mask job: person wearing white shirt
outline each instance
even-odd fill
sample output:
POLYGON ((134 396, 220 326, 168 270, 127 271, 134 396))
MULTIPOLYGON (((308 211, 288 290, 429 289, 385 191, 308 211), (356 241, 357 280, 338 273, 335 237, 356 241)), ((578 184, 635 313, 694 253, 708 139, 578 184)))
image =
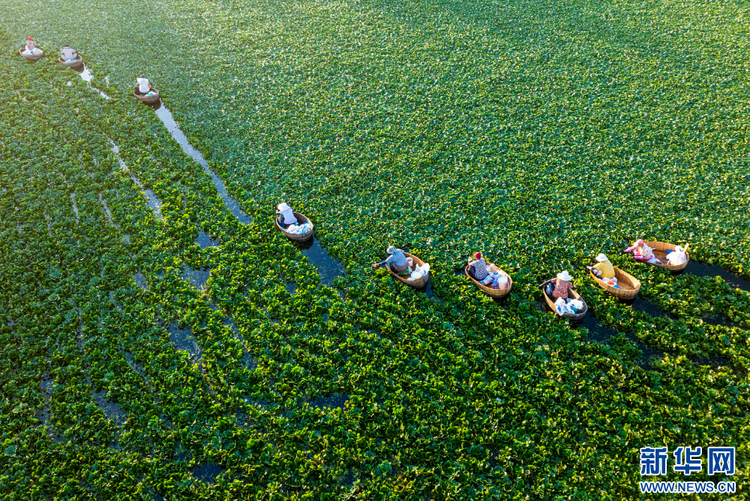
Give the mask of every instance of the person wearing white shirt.
POLYGON ((277 213, 280 215, 280 223, 283 229, 290 225, 299 223, 294 215, 293 211, 286 203, 282 203, 278 205, 277 213))
POLYGON ((149 82, 145 77, 146 76, 142 74, 139 79, 138 77, 137 80, 137 92, 141 94, 146 94, 151 90, 151 86, 149 82))

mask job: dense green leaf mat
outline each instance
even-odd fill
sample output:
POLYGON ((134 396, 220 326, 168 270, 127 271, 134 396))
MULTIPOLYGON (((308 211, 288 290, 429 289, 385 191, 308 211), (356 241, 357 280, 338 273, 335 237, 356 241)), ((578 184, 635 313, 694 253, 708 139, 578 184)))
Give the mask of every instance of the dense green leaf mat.
POLYGON ((616 254, 628 239, 641 237, 691 245, 692 256, 750 277, 748 91, 750 6, 746 2, 634 1, 236 1, 0 1, 0 107, 0 499, 638 499, 640 446, 737 446, 737 499, 750 499, 750 295, 718 279, 672 274, 616 254), (589 340, 588 331, 539 310, 537 283, 564 268, 574 273, 593 315, 618 334, 606 345, 589 340), (147 73, 186 133, 254 222, 243 226, 228 212, 206 173, 183 152, 151 110, 129 94, 139 73, 147 73), (317 268, 273 227, 272 210, 283 199, 313 219, 323 247, 347 267, 333 288, 321 285, 317 268), (640 294, 670 314, 656 318, 618 302, 585 277, 583 265, 601 251, 644 283, 640 294), (408 248, 431 264, 432 297, 405 287, 368 265, 383 257, 388 242, 408 248), (514 290, 505 304, 496 304, 454 273, 476 249, 514 275, 514 290), (63 43, 79 49, 106 99, 53 59, 63 43), (33 35, 48 56, 33 64, 15 55, 27 35, 33 35), (667 354, 649 370, 634 339, 667 354), (185 278, 189 270, 212 270, 202 289, 185 278), (158 220, 141 192, 148 189, 162 202, 158 220), (195 241, 202 230, 219 244, 202 249, 195 241), (711 355, 723 363, 717 370, 698 363, 711 355))

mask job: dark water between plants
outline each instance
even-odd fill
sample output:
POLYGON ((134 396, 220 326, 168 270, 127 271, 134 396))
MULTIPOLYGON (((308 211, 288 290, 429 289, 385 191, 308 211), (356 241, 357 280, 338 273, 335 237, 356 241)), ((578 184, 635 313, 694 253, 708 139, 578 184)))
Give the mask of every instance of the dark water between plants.
POLYGON ((207 281, 210 276, 210 269, 203 269, 197 270, 187 265, 185 265, 181 278, 191 284, 195 289, 203 290, 207 281))
POLYGON ((146 290, 148 287, 147 282, 145 277, 141 272, 137 272, 134 276, 133 278, 139 288, 146 290))
POLYGON ((208 247, 217 246, 216 241, 212 240, 210 236, 206 233, 199 229, 198 236, 196 241, 203 250, 208 247))
POLYGON ((327 252, 321 245, 317 237, 313 236, 314 237, 305 242, 293 242, 308 259, 313 264, 318 268, 321 283, 332 288, 334 279, 338 277, 344 276, 345 269, 341 262, 330 256, 327 252))
MULTIPOLYGON (((588 339, 604 345, 609 345, 612 338, 620 334, 620 332, 605 326, 589 311, 579 325, 586 328, 589 332, 588 339)), ((641 354, 635 361, 636 365, 646 370, 652 369, 654 363, 660 361, 664 356, 664 352, 653 348, 639 341, 634 335, 627 333, 622 333, 631 341, 632 341, 641 352, 641 354)))
POLYGON ((180 329, 177 323, 172 323, 167 330, 170 335, 170 339, 178 351, 187 351, 190 355, 191 360, 200 364, 202 357, 202 350, 200 345, 189 328, 180 329))
POLYGON ((94 392, 92 388, 92 395, 97 404, 104 412, 107 417, 113 421, 119 427, 125 422, 126 418, 125 414, 119 404, 110 401, 106 399, 106 391, 94 392))
POLYGON ((330 396, 326 397, 320 397, 312 401, 308 400, 309 405, 314 408, 323 409, 339 408, 343 409, 349 399, 349 396, 344 394, 335 393, 330 396))
POLYGON ((257 368, 257 364, 255 360, 252 356, 247 349, 247 342, 244 338, 231 317, 229 317, 224 320, 224 324, 231 328, 235 338, 241 342, 243 346, 243 363, 246 368, 250 370, 253 370, 257 368))
POLYGON ((224 470, 218 465, 214 463, 203 463, 195 468, 192 472, 195 477, 199 480, 206 483, 215 483, 216 479, 224 470))
POLYGON ((750 293, 750 281, 747 280, 733 273, 718 266, 691 260, 683 271, 699 277, 712 277, 719 276, 733 288, 738 288, 750 293))
POLYGON ((165 125, 173 137, 187 154, 201 165, 206 173, 211 177, 213 183, 225 205, 234 216, 243 224, 250 224, 252 220, 240 207, 239 203, 228 194, 224 182, 208 167, 207 162, 200 152, 191 145, 185 135, 179 127, 170 111, 160 102, 152 106, 155 110, 156 115, 165 125))

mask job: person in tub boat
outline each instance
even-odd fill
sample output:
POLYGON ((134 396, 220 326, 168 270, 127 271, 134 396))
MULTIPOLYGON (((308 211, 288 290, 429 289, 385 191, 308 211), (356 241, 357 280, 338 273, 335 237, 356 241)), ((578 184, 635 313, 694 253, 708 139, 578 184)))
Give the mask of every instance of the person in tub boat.
POLYGON ((623 251, 623 253, 632 253, 634 258, 634 259, 645 262, 649 264, 656 264, 660 265, 664 264, 653 254, 653 248, 646 245, 643 239, 638 239, 634 244, 623 251))
POLYGON ((41 56, 43 53, 43 51, 37 47, 35 42, 31 36, 27 37, 26 47, 22 54, 30 56, 32 55, 35 56, 41 56))
POLYGON ((69 45, 65 44, 63 48, 60 52, 60 56, 63 61, 68 63, 76 61, 78 58, 78 54, 76 50, 71 48, 69 45))
POLYGON ((153 88, 143 73, 139 78, 135 78, 137 82, 135 90, 136 94, 145 95, 153 94, 154 91, 153 88))
POLYGON ((683 264, 687 262, 687 255, 684 248, 680 246, 675 246, 675 248, 672 252, 668 250, 666 258, 669 264, 670 265, 675 266, 683 264))
POLYGON ((281 227, 285 229, 289 226, 298 224, 298 221, 294 215, 292 208, 285 203, 282 203, 277 206, 277 214, 279 214, 279 223, 281 227))
POLYGON ((402 275, 409 275, 414 265, 412 257, 406 257, 404 251, 392 245, 390 245, 387 250, 389 257, 382 261, 372 266, 374 267, 383 266, 387 267, 395 273, 402 275))

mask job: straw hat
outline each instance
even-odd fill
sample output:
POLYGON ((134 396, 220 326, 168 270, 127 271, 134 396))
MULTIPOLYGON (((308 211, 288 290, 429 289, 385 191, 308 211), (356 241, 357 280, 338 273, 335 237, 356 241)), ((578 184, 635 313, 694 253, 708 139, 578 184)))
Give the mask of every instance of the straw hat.
POLYGON ((565 270, 555 276, 557 277, 557 278, 564 281, 570 281, 573 279, 572 278, 569 273, 565 270))
POLYGON ((278 209, 281 213, 282 212, 291 208, 285 203, 281 203, 279 204, 278 205, 278 209))
POLYGON ((680 246, 675 246, 675 247, 674 251, 677 252, 684 252, 684 249, 680 246))
POLYGON ((602 253, 600 253, 596 258, 597 261, 599 262, 603 262, 608 260, 607 256, 602 253))
POLYGON ((645 244, 644 240, 642 239, 638 239, 634 244, 634 245, 639 246, 641 246, 645 244))
POLYGON ((387 249, 388 254, 393 254, 395 252, 396 248, 392 245, 390 245, 387 249))

